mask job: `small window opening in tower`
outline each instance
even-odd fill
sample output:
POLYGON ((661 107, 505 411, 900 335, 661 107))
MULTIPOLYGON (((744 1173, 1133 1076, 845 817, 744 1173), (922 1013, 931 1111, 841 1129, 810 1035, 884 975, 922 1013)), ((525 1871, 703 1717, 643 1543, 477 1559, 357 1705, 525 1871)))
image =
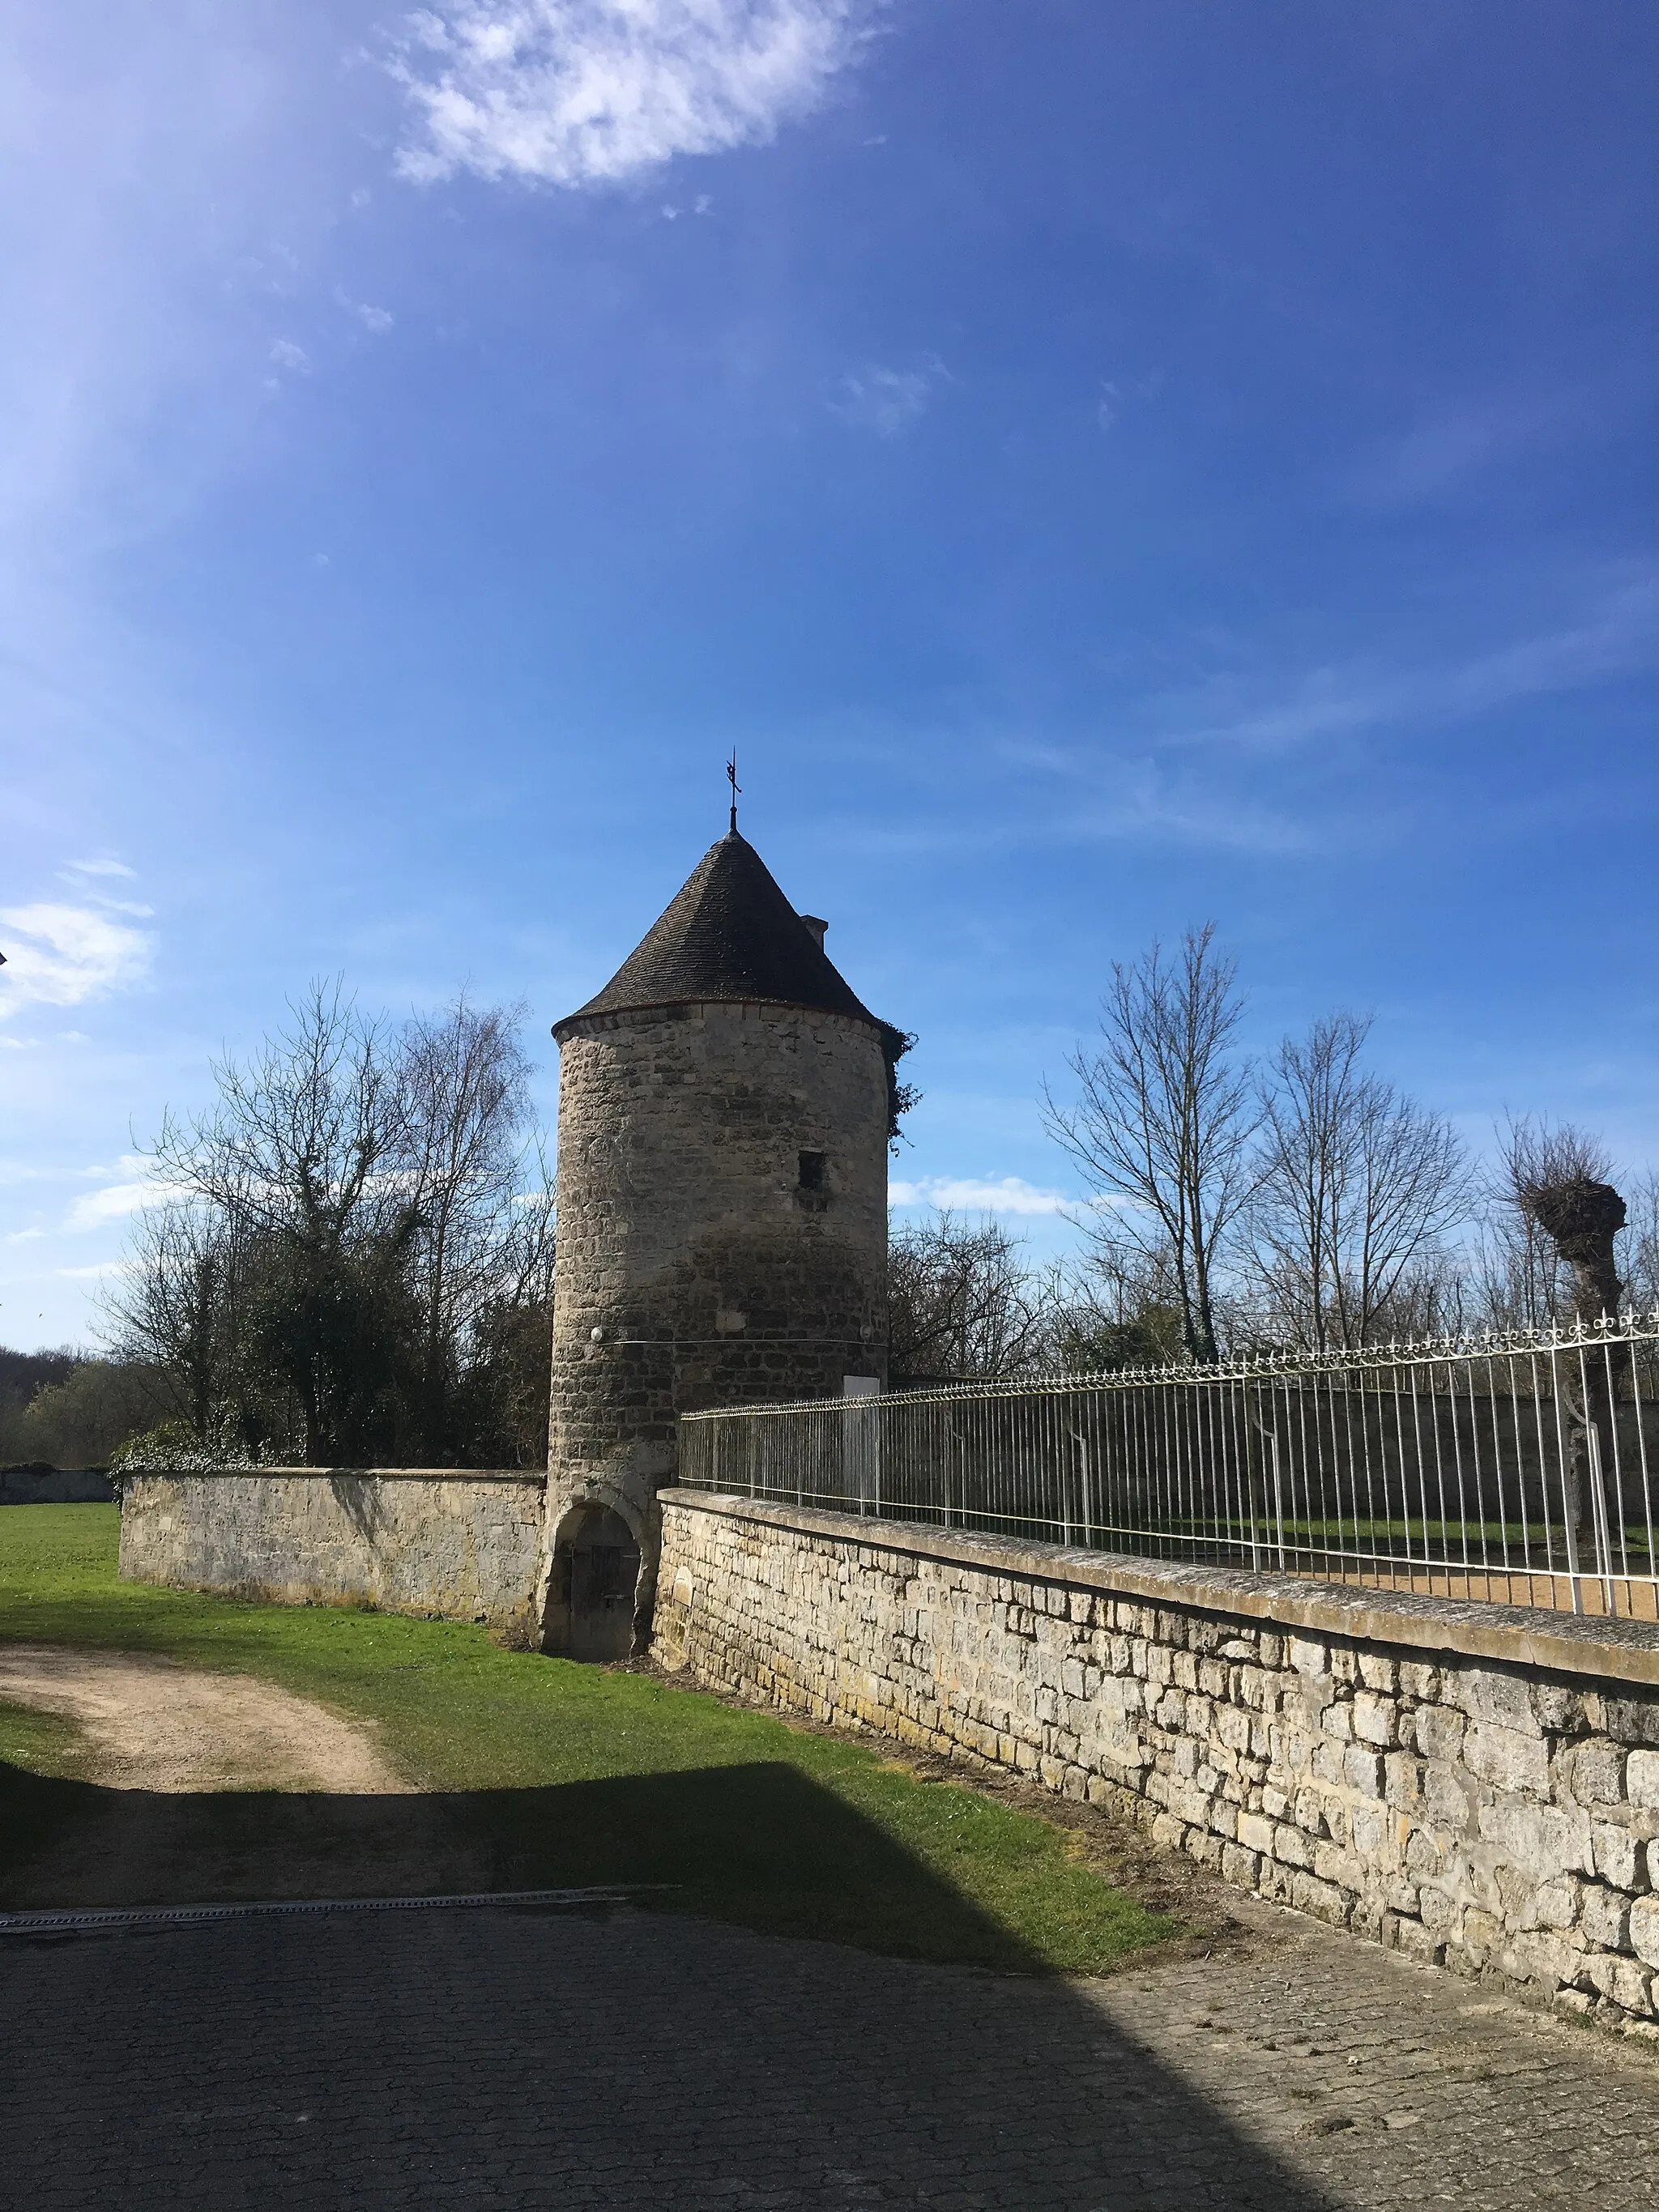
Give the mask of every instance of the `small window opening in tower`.
POLYGON ((817 1151, 801 1151, 799 1155, 799 1188, 807 1191, 822 1191, 825 1186, 827 1154, 817 1151))

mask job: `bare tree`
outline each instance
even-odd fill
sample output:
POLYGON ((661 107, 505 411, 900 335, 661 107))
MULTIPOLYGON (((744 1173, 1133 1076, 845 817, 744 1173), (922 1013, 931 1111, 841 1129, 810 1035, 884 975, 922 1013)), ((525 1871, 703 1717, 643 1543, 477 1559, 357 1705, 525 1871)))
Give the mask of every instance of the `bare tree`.
POLYGON ((556 1243, 556 1194, 544 1146, 538 1134, 526 1149, 500 1245, 495 1255, 489 1292, 468 1321, 464 1345, 468 1428, 479 1463, 529 1466, 546 1464, 549 1439, 549 1389, 556 1243))
POLYGON ((1445 1274, 1443 1238, 1467 1210, 1469 1185, 1462 1145, 1446 1119, 1423 1109, 1360 1065, 1370 1019, 1340 1012, 1314 1023, 1304 1039, 1285 1039, 1260 1090, 1261 1141, 1250 1206, 1249 1250, 1273 1334, 1317 1349, 1353 1348, 1432 1322, 1445 1274))
POLYGON ((517 1037, 525 1006, 476 1009, 462 996, 440 1017, 415 1017, 404 1027, 396 1054, 398 1099, 397 1164, 416 1221, 410 1267, 421 1307, 420 1385, 422 1423, 430 1449, 447 1457, 455 1358, 486 1306, 501 1296, 503 1272, 515 1259, 515 1208, 532 1070, 517 1037))
POLYGON ((1083 1263, 1056 1262, 1041 1273, 1033 1298, 1042 1322, 1046 1365, 1062 1372, 1101 1371, 1173 1363, 1183 1356, 1182 1313, 1167 1255, 1152 1260, 1132 1247, 1113 1246, 1096 1234, 1092 1249, 1083 1263))
POLYGON ((1150 1261, 1167 1253, 1182 1315, 1182 1340, 1188 1358, 1205 1364, 1218 1359, 1218 1274, 1224 1241, 1251 1188, 1250 1145, 1255 1121, 1249 1077, 1234 1055, 1243 1006, 1236 987, 1236 962, 1214 948, 1212 923, 1185 933, 1178 952, 1168 960, 1158 944, 1131 966, 1115 963, 1113 982, 1103 1003, 1099 1048, 1079 1050, 1067 1060, 1079 1087, 1075 1103, 1059 1105, 1045 1087, 1046 1123, 1100 1196, 1113 1203, 1110 1241, 1127 1241, 1150 1261))
POLYGON ((413 1018, 400 1031, 361 1016, 337 985, 323 985, 294 1006, 291 1025, 246 1063, 216 1066, 217 1106, 188 1122, 168 1115, 150 1164, 167 1201, 139 1218, 131 1267, 114 1298, 117 1342, 164 1369, 176 1413, 202 1447, 253 1456, 298 1448, 311 1464, 396 1457, 440 1464, 524 1445, 525 1421, 501 1410, 525 1395, 533 1337, 544 1422, 552 1206, 540 1145, 527 1141, 529 1067, 518 1041, 520 1009, 476 1009, 463 999, 440 1015, 413 1018))
POLYGON ((1619 1267, 1630 1303, 1646 1316, 1659 1310, 1659 1175, 1650 1170, 1632 1185, 1629 1199, 1627 1224, 1619 1267))
POLYGON ((106 1291, 104 1308, 112 1336, 125 1357, 151 1364, 160 1376, 169 1415, 185 1423, 195 1438, 205 1443, 212 1434, 233 1392, 235 1362, 234 1229, 223 1213, 192 1199, 176 1197, 140 1212, 131 1234, 127 1267, 106 1291))
POLYGON ((907 1228, 893 1238, 889 1255, 890 1359, 895 1381, 1018 1374, 1042 1364, 1045 1341, 1043 1316, 1019 1241, 988 1217, 974 1225, 943 1210, 931 1220, 907 1228))
POLYGON ((398 1402, 399 1353, 410 1324, 405 1271, 418 1221, 398 1158, 404 1132, 400 1101, 382 1024, 363 1018, 337 984, 316 984, 292 1007, 293 1024, 242 1066, 227 1060, 215 1067, 220 1101, 212 1114, 185 1124, 168 1115, 154 1154, 160 1178, 214 1211, 229 1228, 237 1246, 243 1290, 244 1356, 289 1389, 298 1405, 307 1464, 361 1459, 389 1439, 398 1402))

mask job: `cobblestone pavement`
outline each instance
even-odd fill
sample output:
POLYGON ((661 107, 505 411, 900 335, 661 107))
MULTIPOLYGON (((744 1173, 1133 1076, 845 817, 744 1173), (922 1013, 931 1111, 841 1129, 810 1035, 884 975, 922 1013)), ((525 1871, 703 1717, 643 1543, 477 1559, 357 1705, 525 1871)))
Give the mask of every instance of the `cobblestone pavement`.
POLYGON ((724 2212, 896 2206, 986 2212, 1150 2212, 1152 2208, 1512 2207, 1522 2202, 1639 2208, 1659 2194, 1659 2063, 1651 2052, 1555 2021, 1282 1916, 1266 1917, 1242 1946, 1090 1984, 995 1978, 621 1909, 588 1913, 501 1907, 263 1917, 0 1938, 0 2203, 33 2212, 195 2212, 204 2207, 716 2208, 724 2212))

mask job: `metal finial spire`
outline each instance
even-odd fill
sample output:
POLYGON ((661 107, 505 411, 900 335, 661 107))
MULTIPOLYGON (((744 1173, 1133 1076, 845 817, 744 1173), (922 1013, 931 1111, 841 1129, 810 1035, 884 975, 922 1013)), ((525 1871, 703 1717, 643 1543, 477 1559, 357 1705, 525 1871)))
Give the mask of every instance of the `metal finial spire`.
POLYGON ((730 832, 735 835, 737 831, 737 799, 742 789, 737 780, 736 761, 737 757, 735 747, 725 771, 732 791, 730 811, 730 832))

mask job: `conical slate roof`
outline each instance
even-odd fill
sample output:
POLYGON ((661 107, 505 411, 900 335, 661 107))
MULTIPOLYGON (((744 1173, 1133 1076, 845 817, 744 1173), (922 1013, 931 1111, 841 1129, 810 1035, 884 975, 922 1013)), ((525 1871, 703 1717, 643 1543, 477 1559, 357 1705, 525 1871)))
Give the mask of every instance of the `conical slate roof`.
POLYGON ((756 850, 734 829, 713 846, 660 918, 605 987, 573 1015, 554 1026, 556 1037, 568 1023, 592 1014, 641 1010, 691 1001, 763 1001, 834 1012, 863 1020, 902 1045, 898 1033, 869 1012, 825 955, 814 933, 793 909, 756 850))

